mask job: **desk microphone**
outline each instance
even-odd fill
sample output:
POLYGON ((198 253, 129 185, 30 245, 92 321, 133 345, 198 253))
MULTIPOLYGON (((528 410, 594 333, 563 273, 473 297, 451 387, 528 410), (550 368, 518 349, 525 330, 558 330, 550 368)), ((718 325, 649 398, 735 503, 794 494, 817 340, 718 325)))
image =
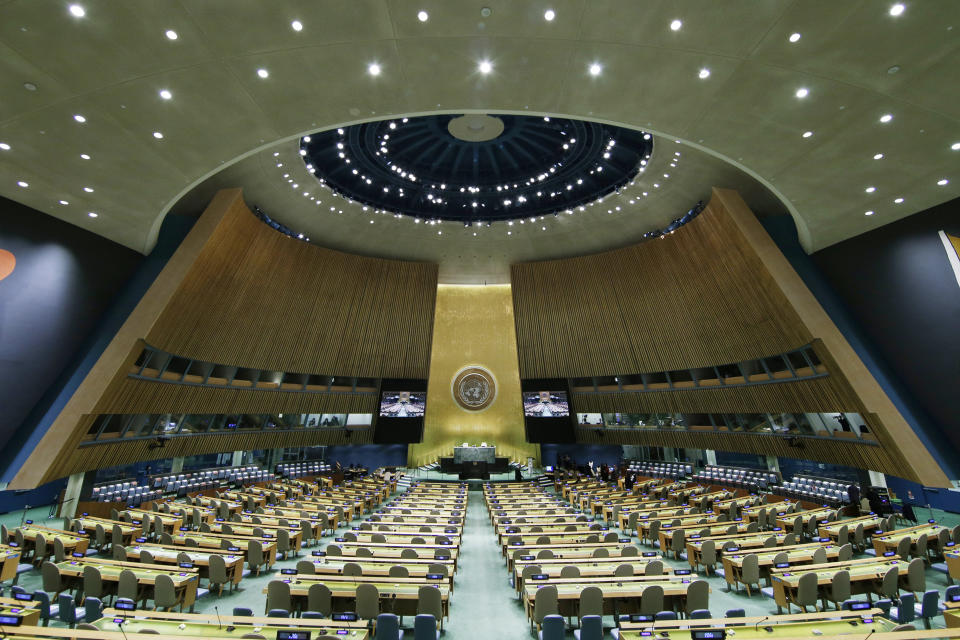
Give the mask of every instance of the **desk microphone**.
POLYGON ((127 637, 123 628, 123 623, 127 620, 123 619, 120 619, 120 620, 117 624, 124 638, 124 640, 127 640, 127 637))
POLYGON ((219 607, 215 605, 215 611, 218 621, 218 629, 222 629, 222 624, 220 618, 218 608, 219 607))
POLYGON ((755 631, 758 631, 759 625, 760 624, 770 618, 768 617, 770 616, 765 616, 765 617, 758 621, 755 625, 755 631))

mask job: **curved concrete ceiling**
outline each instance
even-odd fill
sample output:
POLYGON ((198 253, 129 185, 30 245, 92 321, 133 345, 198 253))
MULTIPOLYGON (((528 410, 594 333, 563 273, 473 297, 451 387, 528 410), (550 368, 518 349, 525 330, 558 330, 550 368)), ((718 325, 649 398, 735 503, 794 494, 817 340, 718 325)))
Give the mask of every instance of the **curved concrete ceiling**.
MULTIPOLYGON (((952 0, 909 2, 898 17, 890 14, 891 3, 874 1, 726 0, 619 2, 615 0, 489 1, 477 5, 439 0, 354 0, 348 3, 275 1, 193 0, 172 3, 77 0, 85 15, 76 17, 66 2, 14 0, 0 6, 0 194, 144 252, 151 248, 163 216, 185 193, 233 162, 250 199, 282 220, 286 199, 260 203, 279 180, 265 167, 274 150, 295 154, 294 137, 323 128, 398 115, 477 112, 551 114, 610 122, 659 133, 660 150, 678 138, 677 149, 698 150, 669 187, 678 197, 657 204, 666 219, 679 215, 709 188, 708 175, 695 180, 693 158, 711 156, 740 169, 776 193, 795 218, 803 245, 812 251, 960 195, 959 154, 951 145, 960 141, 960 40, 960 4, 952 0)), ((583 243, 594 234, 622 237, 622 227, 599 220, 570 230, 583 243)), ((353 229, 330 224, 324 233, 355 236, 353 229)), ((649 170, 638 184, 651 193, 655 174, 649 170)), ((422 244, 435 228, 406 236, 422 244)), ((732 172, 721 186, 738 186, 732 172)))

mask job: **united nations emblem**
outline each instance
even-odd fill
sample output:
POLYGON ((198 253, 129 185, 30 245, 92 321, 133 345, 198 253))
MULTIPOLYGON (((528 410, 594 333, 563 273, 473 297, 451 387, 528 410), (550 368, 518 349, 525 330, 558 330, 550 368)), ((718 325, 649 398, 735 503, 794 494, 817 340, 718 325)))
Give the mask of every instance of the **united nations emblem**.
POLYGON ((469 366, 462 369, 454 376, 451 387, 452 396, 457 404, 462 408, 469 411, 482 411, 491 405, 495 399, 497 390, 495 378, 487 369, 477 366, 469 366))

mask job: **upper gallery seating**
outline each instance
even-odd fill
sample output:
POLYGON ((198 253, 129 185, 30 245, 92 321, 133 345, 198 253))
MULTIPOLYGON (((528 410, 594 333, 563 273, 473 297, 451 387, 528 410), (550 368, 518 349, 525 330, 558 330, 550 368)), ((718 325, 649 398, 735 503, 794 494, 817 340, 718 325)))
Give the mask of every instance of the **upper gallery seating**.
POLYGON ((780 480, 778 475, 775 471, 723 466, 707 465, 704 470, 693 475, 693 480, 704 483, 728 485, 746 489, 765 489, 771 485, 775 484, 780 480))

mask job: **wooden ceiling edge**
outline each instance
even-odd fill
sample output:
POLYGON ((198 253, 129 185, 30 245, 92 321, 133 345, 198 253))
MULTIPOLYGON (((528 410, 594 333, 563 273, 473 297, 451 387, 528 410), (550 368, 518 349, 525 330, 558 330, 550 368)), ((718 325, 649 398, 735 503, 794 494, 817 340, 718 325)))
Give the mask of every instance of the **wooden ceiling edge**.
MULTIPOLYGON (((875 414, 888 437, 883 439, 885 445, 896 447, 913 476, 926 486, 947 488, 952 486, 946 474, 896 407, 823 308, 746 204, 738 192, 714 187, 708 207, 716 207, 724 211, 755 252, 812 337, 820 339, 836 365, 835 371, 841 374, 868 414, 875 414)), ((896 469, 892 474, 904 477, 902 469, 896 469)))
POLYGON ((92 414, 97 404, 113 382, 137 342, 146 336, 177 290, 179 285, 226 214, 238 203, 245 207, 240 188, 219 191, 157 277, 87 374, 9 484, 9 489, 31 489, 43 484, 48 469, 55 467, 78 437, 76 433, 85 414, 92 414))

